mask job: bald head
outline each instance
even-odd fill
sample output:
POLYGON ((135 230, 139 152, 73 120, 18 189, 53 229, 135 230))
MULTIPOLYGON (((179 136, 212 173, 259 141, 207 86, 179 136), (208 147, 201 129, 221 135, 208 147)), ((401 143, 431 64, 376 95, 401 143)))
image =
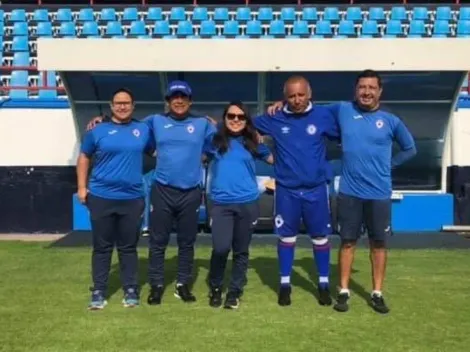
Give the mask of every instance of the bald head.
POLYGON ((284 97, 288 104, 289 110, 295 113, 303 113, 307 108, 309 104, 310 100, 312 96, 312 92, 311 87, 307 79, 301 76, 292 76, 285 82, 284 87, 284 97))

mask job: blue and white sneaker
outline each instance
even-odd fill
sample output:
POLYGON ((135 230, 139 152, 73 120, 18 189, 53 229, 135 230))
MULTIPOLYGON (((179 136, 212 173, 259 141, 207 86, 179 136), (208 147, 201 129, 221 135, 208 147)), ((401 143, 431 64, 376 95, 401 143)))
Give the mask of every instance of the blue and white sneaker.
POLYGON ((127 308, 131 308, 135 307, 139 305, 139 296, 137 292, 134 288, 128 288, 125 292, 124 297, 122 302, 123 306, 127 308))
POLYGON ((105 299, 103 291, 98 290, 94 290, 93 292, 92 290, 91 300, 88 306, 88 310, 101 310, 107 305, 107 301, 105 299))

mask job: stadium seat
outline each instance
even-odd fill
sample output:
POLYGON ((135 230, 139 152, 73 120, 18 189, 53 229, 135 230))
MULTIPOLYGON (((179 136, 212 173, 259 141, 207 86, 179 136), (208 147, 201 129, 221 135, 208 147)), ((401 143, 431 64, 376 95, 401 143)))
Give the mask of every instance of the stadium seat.
POLYGON ((318 20, 318 16, 317 9, 313 7, 304 7, 302 11, 301 19, 308 22, 314 22, 318 20))
POLYGON ((24 36, 16 36, 18 37, 13 37, 11 51, 14 52, 29 52, 28 38, 24 36))
MULTIPOLYGON (((56 72, 54 71, 47 71, 49 72, 39 74, 38 82, 38 86, 41 87, 46 87, 57 88, 56 77, 56 72)), ((38 98, 41 100, 53 100, 57 98, 57 90, 53 89, 39 89, 38 92, 38 98)))
POLYGON ((95 21, 94 16, 93 9, 91 8, 83 8, 79 10, 78 21, 81 22, 95 21))
POLYGON ((122 21, 125 22, 129 22, 138 21, 139 19, 138 9, 136 8, 125 8, 123 11, 122 17, 122 21))
POLYGON ((470 35, 470 20, 460 20, 457 22, 456 33, 458 37, 469 37, 470 35))
POLYGON ((316 24, 315 31, 315 35, 322 36, 331 36, 333 33, 332 29, 331 24, 329 21, 323 20, 319 20, 316 24))
POLYGON ((191 20, 194 22, 200 22, 209 20, 209 18, 208 11, 206 7, 195 7, 193 11, 193 12, 191 20))
POLYGON ((26 11, 23 9, 13 9, 10 14, 9 22, 27 22, 27 20, 26 11))
POLYGON ((184 20, 179 22, 178 23, 176 33, 177 36, 185 37, 194 35, 194 31, 192 23, 189 21, 184 20))
POLYGON ((172 7, 170 11, 169 21, 176 22, 185 21, 186 19, 186 15, 185 8, 183 7, 172 7))
POLYGON ((274 20, 274 18, 273 11, 271 7, 260 7, 258 10, 258 14, 257 19, 262 22, 270 22, 274 20))
POLYGON ((239 7, 236 12, 235 19, 240 22, 246 22, 251 20, 251 9, 248 7, 239 7))
POLYGON ((384 9, 381 7, 371 7, 369 10, 369 20, 375 21, 378 22, 382 22, 386 20, 384 9))
POLYGON ((71 9, 67 8, 60 8, 62 9, 58 9, 56 13, 56 21, 63 22, 72 22, 73 20, 72 12, 71 9))
POLYGON ((432 31, 434 37, 446 37, 451 33, 450 30, 449 22, 446 20, 436 20, 434 23, 433 29, 433 33, 432 31))
POLYGON ((268 30, 268 34, 269 36, 278 37, 285 37, 286 35, 286 29, 285 24, 283 21, 279 20, 272 20, 270 24, 268 30))
POLYGON ((33 17, 33 21, 40 22, 48 22, 49 20, 49 13, 47 9, 36 9, 34 12, 33 17))
POLYGON ((225 21, 224 24, 222 32, 223 37, 224 36, 229 36, 227 37, 237 36, 240 34, 239 23, 240 22, 233 20, 229 20, 231 21, 225 21))
POLYGON ((390 20, 401 21, 405 21, 408 19, 407 15, 406 8, 402 6, 398 6, 400 7, 392 7, 391 11, 391 15, 390 20))
MULTIPOLYGON (((28 87, 28 71, 22 70, 16 70, 11 72, 10 87, 28 87)), ((11 88, 9 95, 11 100, 20 99, 28 99, 28 90, 24 88, 11 88)))
POLYGON ((26 22, 15 22, 13 26, 12 35, 15 36, 28 36, 28 23, 26 22))
POLYGON ((338 22, 340 19, 339 11, 338 8, 334 7, 327 7, 324 9, 323 16, 323 20, 333 22, 338 22))
POLYGON ((30 57, 29 52, 16 52, 18 53, 14 53, 12 64, 13 66, 20 67, 25 67, 30 66, 30 57))
POLYGON ((385 29, 385 34, 389 36, 393 35, 394 36, 402 35, 403 33, 403 28, 402 28, 400 20, 388 20, 385 29))
POLYGON ((170 26, 168 21, 156 21, 153 31, 153 35, 160 36, 166 36, 171 34, 170 26))
POLYGON ((199 35, 202 37, 212 37, 217 35, 216 23, 212 20, 205 20, 201 22, 200 27, 199 35))
MULTIPOLYGON (((3 35, 5 34, 4 23, 5 22, 0 22, 0 39, 3 39, 3 35)), ((0 47, 0 52, 2 51, 2 47, 0 47)))
POLYGON ((64 37, 75 37, 76 35, 76 27, 74 23, 72 22, 62 22, 59 28, 59 36, 64 37))
POLYGON ((281 10, 280 16, 280 20, 284 21, 286 23, 290 23, 295 21, 296 19, 296 17, 295 8, 291 7, 283 7, 281 10))
POLYGON ((338 29, 338 35, 343 36, 347 36, 347 37, 351 36, 355 36, 357 34, 354 26, 354 22, 350 20, 343 20, 341 21, 340 21, 338 29))
POLYGON ((147 34, 146 26, 144 21, 133 21, 130 26, 129 33, 130 36, 142 36, 147 34))
POLYGON ((123 34, 123 30, 120 22, 116 21, 111 21, 107 23, 105 31, 105 36, 113 37, 118 36, 122 36, 123 34))
POLYGON ((105 21, 107 22, 112 21, 116 21, 116 12, 114 8, 103 8, 100 13, 100 21, 105 21))
POLYGON ((4 10, 2 9, 0 9, 0 22, 3 23, 4 21, 4 10))
POLYGON ((99 28, 96 22, 92 21, 88 21, 83 23, 81 35, 86 37, 93 36, 99 36, 100 34, 99 28))
POLYGON ((379 31, 377 21, 373 20, 367 20, 362 23, 361 37, 372 37, 377 36, 379 35, 379 31))
POLYGON ((414 7, 413 9, 412 16, 412 20, 420 20, 425 21, 429 20, 429 18, 428 9, 425 7, 414 7))
POLYGON ((51 37, 53 36, 53 32, 52 25, 50 22, 39 22, 37 25, 36 32, 36 36, 41 37, 51 37))
POLYGON ((459 13, 458 20, 470 20, 470 7, 461 7, 459 13))
POLYGON ((358 22, 362 22, 363 18, 362 15, 362 11, 360 7, 352 6, 354 7, 349 7, 346 12, 346 20, 351 21, 358 22))
POLYGON ((250 37, 258 37, 263 35, 263 31, 262 29, 261 22, 257 20, 251 20, 246 23, 246 29, 245 34, 250 37))
POLYGON ((425 20, 411 20, 408 34, 414 36, 422 36, 427 34, 426 27, 424 21, 425 20))
POLYGON ((213 19, 218 22, 222 22, 229 21, 229 12, 227 8, 219 8, 221 7, 214 9, 213 19))
POLYGON ((452 19, 452 15, 451 8, 448 6, 439 6, 441 7, 437 7, 435 17, 436 20, 450 21, 452 19))
POLYGON ((292 35, 296 36, 307 37, 311 35, 311 33, 307 22, 303 20, 298 20, 293 23, 292 35))
POLYGON ((148 9, 147 16, 145 19, 145 20, 152 21, 161 21, 163 20, 163 16, 162 9, 158 7, 152 7, 148 9))

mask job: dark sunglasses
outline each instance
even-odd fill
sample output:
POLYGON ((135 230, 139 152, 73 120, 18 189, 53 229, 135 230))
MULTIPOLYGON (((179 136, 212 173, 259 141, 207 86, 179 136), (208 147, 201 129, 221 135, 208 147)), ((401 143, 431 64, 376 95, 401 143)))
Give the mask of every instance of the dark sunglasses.
POLYGON ((235 120, 236 118, 240 121, 246 121, 246 117, 245 114, 239 114, 227 113, 226 116, 227 120, 235 120))

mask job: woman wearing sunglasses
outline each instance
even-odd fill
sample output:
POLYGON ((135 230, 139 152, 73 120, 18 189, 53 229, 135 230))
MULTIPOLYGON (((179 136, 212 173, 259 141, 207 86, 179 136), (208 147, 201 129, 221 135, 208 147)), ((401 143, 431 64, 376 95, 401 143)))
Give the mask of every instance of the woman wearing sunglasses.
POLYGON ((210 290, 209 297, 209 304, 213 307, 220 307, 222 303, 222 286, 228 255, 232 251, 233 261, 231 278, 226 297, 224 307, 230 309, 238 309, 246 278, 249 255, 249 248, 254 227, 257 221, 259 212, 258 205, 259 192, 255 170, 255 159, 260 159, 272 164, 274 160, 269 149, 258 141, 258 137, 248 110, 242 102, 233 102, 228 104, 223 113, 223 120, 208 152, 211 164, 210 200, 212 204, 210 211, 210 216, 212 220, 212 240, 213 248, 211 257, 209 279, 210 290))

